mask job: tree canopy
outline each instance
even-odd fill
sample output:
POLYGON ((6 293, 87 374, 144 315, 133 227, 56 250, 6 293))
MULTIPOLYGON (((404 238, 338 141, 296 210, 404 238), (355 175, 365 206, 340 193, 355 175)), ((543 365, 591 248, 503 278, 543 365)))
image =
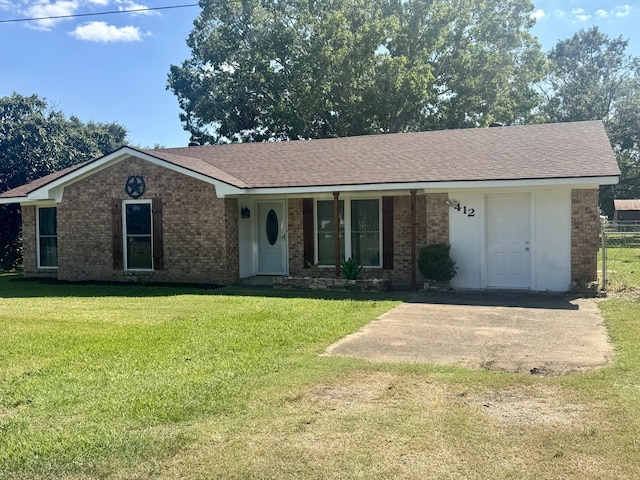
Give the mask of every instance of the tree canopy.
MULTIPOLYGON (((68 118, 61 112, 53 108, 47 100, 36 95, 26 96, 14 93, 10 96, 0 98, 0 192, 6 191, 63 168, 109 153, 125 143, 127 133, 125 128, 117 123, 100 123, 92 122, 84 123, 74 116, 68 118)), ((20 224, 19 210, 17 206, 0 206, 0 223, 3 227, 0 231, 0 268, 7 269, 14 267, 20 260, 19 238, 20 224)))
POLYGON ((581 30, 570 38, 560 41, 548 54, 549 68, 547 99, 542 109, 550 121, 562 122, 567 121, 600 120, 604 122, 622 173, 619 185, 602 188, 600 194, 600 206, 610 217, 613 212, 613 198, 637 198, 640 193, 640 58, 627 54, 628 42, 621 37, 611 38, 593 27, 587 30, 581 30))
POLYGON ((241 2, 218 2, 206 0, 187 42, 192 51, 191 58, 170 70, 168 86, 177 96, 182 111, 181 119, 194 140, 207 143, 317 138, 418 130, 485 126, 494 121, 512 123, 528 121, 540 99, 532 85, 544 75, 544 57, 535 38, 530 33, 532 3, 528 0, 480 0, 475 2, 442 0, 245 0, 241 2))

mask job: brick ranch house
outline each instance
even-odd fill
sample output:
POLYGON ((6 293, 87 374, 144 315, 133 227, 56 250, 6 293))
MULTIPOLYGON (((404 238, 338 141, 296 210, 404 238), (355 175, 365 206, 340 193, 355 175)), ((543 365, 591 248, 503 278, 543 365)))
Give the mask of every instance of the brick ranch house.
POLYGON ((541 291, 568 291, 571 286, 596 280, 598 241, 598 186, 617 183, 620 172, 601 121, 569 123, 379 135, 318 140, 205 146, 148 150, 123 147, 103 157, 60 171, 0 195, 0 203, 20 203, 23 216, 24 276, 48 276, 69 281, 119 281, 231 283, 256 275, 304 275, 308 264, 320 264, 329 276, 336 275, 339 259, 354 257, 365 266, 365 277, 391 278, 394 285, 418 284, 422 280, 416 270, 416 254, 423 245, 448 241, 459 272, 452 282, 453 288, 508 288, 541 291))

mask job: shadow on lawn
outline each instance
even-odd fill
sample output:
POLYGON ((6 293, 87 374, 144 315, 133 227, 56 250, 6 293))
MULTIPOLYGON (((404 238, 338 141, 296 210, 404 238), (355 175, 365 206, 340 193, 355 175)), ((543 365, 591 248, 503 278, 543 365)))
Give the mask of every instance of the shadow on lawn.
POLYGON ((572 294, 534 292, 526 291, 484 290, 480 291, 468 290, 453 291, 445 292, 420 292, 413 296, 409 303, 420 303, 450 305, 473 306, 504 307, 561 310, 579 310, 579 305, 573 302, 583 296, 572 294))
POLYGON ((404 290, 385 292, 341 292, 274 290, 269 286, 224 286, 215 284, 137 283, 86 281, 88 282, 69 282, 46 278, 25 278, 16 273, 0 274, 0 298, 81 297, 152 297, 187 295, 214 295, 281 298, 299 298, 332 300, 377 301, 397 301, 448 305, 485 306, 524 308, 535 308, 557 310, 578 310, 579 306, 574 301, 581 296, 572 294, 537 293, 528 291, 470 290, 460 290, 443 292, 429 291, 413 292, 404 290))
POLYGON ((411 292, 403 291, 379 292, 343 292, 309 291, 288 291, 274 290, 268 286, 225 286, 214 284, 156 283, 150 284, 146 283, 102 282, 95 281, 81 282, 69 282, 46 278, 24 278, 15 274, 0 274, 0 298, 81 297, 153 297, 185 295, 214 295, 281 298, 307 298, 311 299, 369 301, 373 300, 382 301, 408 301, 411 297, 411 292))

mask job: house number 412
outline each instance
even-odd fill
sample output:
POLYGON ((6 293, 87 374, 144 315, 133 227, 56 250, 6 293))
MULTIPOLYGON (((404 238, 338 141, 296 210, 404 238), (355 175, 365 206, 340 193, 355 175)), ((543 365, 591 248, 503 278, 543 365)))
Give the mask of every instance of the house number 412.
POLYGON ((475 209, 466 206, 462 206, 458 203, 454 208, 458 211, 469 217, 474 217, 475 215, 475 209))

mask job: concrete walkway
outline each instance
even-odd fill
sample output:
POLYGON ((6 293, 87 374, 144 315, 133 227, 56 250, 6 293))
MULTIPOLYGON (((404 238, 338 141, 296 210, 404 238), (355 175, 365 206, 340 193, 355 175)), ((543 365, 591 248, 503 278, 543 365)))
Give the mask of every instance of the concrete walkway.
POLYGON ((562 295, 486 292, 420 293, 410 302, 400 305, 327 349, 327 354, 351 356, 378 362, 398 362, 439 364, 513 372, 551 375, 585 372, 608 364, 613 357, 613 351, 595 299, 578 298, 562 295))

